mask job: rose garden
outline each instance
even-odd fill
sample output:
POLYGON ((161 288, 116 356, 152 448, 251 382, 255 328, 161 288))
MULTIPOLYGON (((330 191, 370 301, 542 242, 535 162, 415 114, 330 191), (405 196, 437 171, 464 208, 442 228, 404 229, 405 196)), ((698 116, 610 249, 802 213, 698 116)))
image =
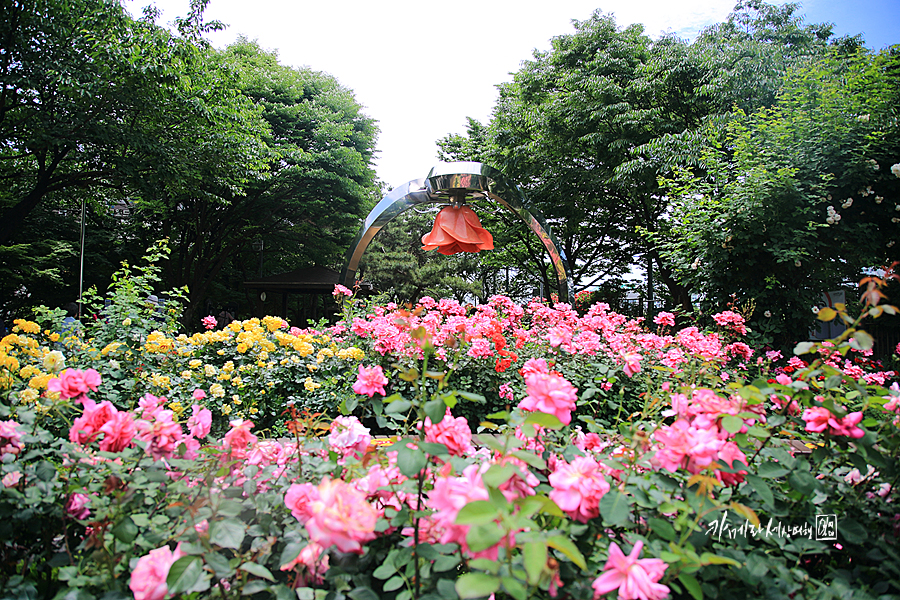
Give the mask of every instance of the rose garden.
MULTIPOLYGON (((431 600, 900 599, 900 117, 900 44, 869 48, 861 35, 838 35, 834 23, 805 23, 799 4, 741 0, 724 21, 652 35, 597 9, 535 51, 500 85, 487 122, 467 117, 464 131, 435 140, 438 166, 399 186, 378 178, 378 148, 379 122, 337 77, 310 67, 290 67, 272 50, 242 35, 220 49, 205 38, 225 26, 204 16, 208 0, 191 0, 189 14, 163 27, 157 7, 132 17, 124 0, 14 0, 0 8, 0 599, 27 600, 431 600)), ((410 136, 426 131, 409 103, 437 118, 447 97, 460 105, 477 96, 472 69, 497 61, 487 42, 501 43, 502 27, 448 27, 458 7, 415 31, 454 31, 454 48, 405 38, 397 61, 351 33, 363 13, 341 5, 340 27, 321 52, 349 52, 383 83, 410 136), (432 62, 427 76, 400 68, 400 61, 419 54, 432 62), (459 58, 477 47, 477 62, 459 58)), ((302 38, 332 27, 303 2, 302 38)), ((409 17, 394 6, 378 7, 378 18, 409 17)), ((543 20, 545 14, 516 6, 517 19, 543 20)))
MULTIPOLYGON (((599 302, 582 311, 536 299, 523 307, 500 295, 476 307, 426 297, 413 306, 365 304, 340 285, 334 291, 345 307, 341 320, 327 327, 298 329, 279 318, 250 319, 219 328, 207 317, 205 333, 174 334, 175 313, 162 325, 133 300, 154 271, 152 263, 138 274, 117 279, 95 325, 66 332, 54 310, 37 321, 20 320, 0 344, 2 367, 2 565, 6 597, 121 598, 151 599, 259 596, 282 598, 591 598, 840 597, 851 589, 885 597, 897 593, 898 512, 894 501, 898 475, 900 396, 896 373, 869 359, 871 340, 853 315, 822 309, 820 319, 845 319, 851 326, 838 340, 799 344, 791 356, 746 345, 744 317, 730 309, 714 315, 715 330, 676 326, 673 315, 661 312, 652 324, 618 315, 599 302)), ((863 317, 895 311, 875 294, 886 279, 871 278, 863 317)))

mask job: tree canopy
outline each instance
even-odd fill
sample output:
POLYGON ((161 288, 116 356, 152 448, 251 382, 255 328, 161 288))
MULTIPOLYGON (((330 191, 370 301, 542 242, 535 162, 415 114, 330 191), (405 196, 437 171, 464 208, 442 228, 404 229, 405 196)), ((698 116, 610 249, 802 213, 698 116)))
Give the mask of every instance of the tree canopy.
POLYGON ((179 20, 178 35, 156 25, 154 10, 135 21, 113 0, 12 0, 2 3, 0 70, 0 133, 4 142, 0 155, 0 253, 3 257, 2 311, 8 314, 36 300, 59 305, 77 296, 77 252, 81 205, 87 205, 87 249, 99 233, 106 241, 86 259, 87 283, 104 283, 121 258, 132 258, 161 235, 170 238, 174 251, 166 271, 167 285, 190 287, 188 319, 196 318, 224 267, 235 268, 255 240, 265 239, 269 258, 277 257, 287 270, 315 264, 335 265, 376 191, 371 163, 377 130, 351 94, 331 76, 308 68, 297 69, 279 64, 276 54, 244 39, 223 50, 212 49, 201 37, 212 25, 202 23, 203 2, 193 2, 191 15, 179 20))
MULTIPOLYGON (((879 59, 865 49, 861 37, 835 38, 828 24, 805 24, 796 4, 775 6, 752 0, 738 5, 726 21, 707 28, 692 43, 670 35, 653 40, 637 25, 619 29, 611 16, 596 11, 589 20, 573 22, 575 33, 554 37, 550 51, 538 52, 515 73, 512 82, 499 84, 499 98, 487 125, 470 119, 466 135, 450 135, 437 142, 445 158, 486 161, 517 182, 545 213, 572 264, 577 289, 611 281, 639 265, 665 284, 665 305, 691 311, 697 303, 722 307, 734 294, 761 306, 772 299, 761 288, 740 284, 741 278, 773 282, 778 277, 749 253, 776 229, 804 250, 804 268, 830 273, 807 280, 801 293, 793 280, 784 280, 787 291, 770 307, 787 315, 793 334, 800 335, 814 317, 806 301, 866 266, 875 266, 886 254, 861 250, 888 242, 879 234, 855 246, 852 235, 836 245, 807 219, 799 222, 784 185, 799 172, 831 173, 833 197, 858 195, 863 165, 874 159, 883 170, 893 163, 884 137, 897 115, 889 108, 895 74, 890 50, 879 59), (690 268, 697 253, 713 255, 722 249, 723 184, 743 185, 741 193, 772 221, 782 214, 793 215, 763 229, 752 229, 745 215, 733 216, 758 244, 745 244, 700 273, 690 268), (818 261, 806 237, 831 248, 828 261, 818 261), (800 106, 829 96, 829 105, 799 113, 800 106), (804 316, 793 307, 806 303, 804 316)), ((536 273, 546 272, 547 260, 536 243, 533 254, 526 252, 528 241, 503 247, 504 260, 536 273)), ((856 236, 883 216, 869 210, 856 236)), ((501 222, 487 227, 501 238, 506 230, 501 222)))

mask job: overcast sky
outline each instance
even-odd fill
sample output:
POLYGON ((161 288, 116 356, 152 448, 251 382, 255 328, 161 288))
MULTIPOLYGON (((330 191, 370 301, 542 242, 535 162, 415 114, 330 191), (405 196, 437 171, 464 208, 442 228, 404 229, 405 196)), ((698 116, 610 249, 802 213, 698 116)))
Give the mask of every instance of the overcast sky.
MULTIPOLYGON (((706 25, 724 20, 736 3, 731 0, 455 0, 451 3, 422 0, 337 0, 310 2, 291 0, 210 0, 205 20, 219 19, 228 25, 228 30, 207 36, 214 46, 223 47, 241 35, 257 40, 264 49, 277 50, 282 64, 328 72, 353 91, 367 114, 377 120, 380 131, 376 164, 377 176, 391 187, 425 176, 437 161, 435 141, 449 133, 464 133, 467 115, 486 122, 496 98, 496 84, 507 81, 523 60, 530 59, 534 50, 549 50, 551 37, 573 32, 572 20, 586 20, 596 8, 614 15, 619 27, 641 22, 652 38, 669 31, 691 40, 706 25)), ((900 41, 900 14, 896 0, 806 0, 801 10, 810 22, 832 22, 838 35, 862 33, 869 47, 878 49, 900 41)), ((153 3, 162 11, 161 24, 187 14, 189 0, 122 0, 129 11, 138 17, 143 6, 153 3)))

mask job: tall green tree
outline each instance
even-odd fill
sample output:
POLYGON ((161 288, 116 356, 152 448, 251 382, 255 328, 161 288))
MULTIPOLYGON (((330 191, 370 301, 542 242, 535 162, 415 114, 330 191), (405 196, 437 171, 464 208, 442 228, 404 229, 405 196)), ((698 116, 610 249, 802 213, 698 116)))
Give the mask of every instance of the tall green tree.
MULTIPOLYGON (((668 289, 671 302, 691 307, 691 289, 678 279, 653 240, 639 233, 663 230, 670 201, 659 187, 658 178, 684 166, 702 170, 697 158, 702 126, 724 120, 736 106, 758 108, 771 104, 787 69, 825 52, 831 34, 829 26, 805 26, 794 4, 777 7, 753 1, 740 4, 726 22, 708 29, 693 44, 668 36, 652 41, 637 24, 620 30, 611 16, 597 12, 588 20, 574 23, 575 33, 553 38, 550 52, 539 52, 516 73, 512 82, 500 85, 500 96, 489 125, 477 132, 486 142, 452 136, 438 142, 447 155, 475 154, 519 183, 546 214, 570 259, 577 284, 583 286, 623 274, 637 262, 659 277, 668 289)), ((535 254, 510 248, 512 262, 545 272, 546 260, 534 261, 535 254)))
POLYGON ((296 69, 280 64, 276 53, 262 50, 257 43, 242 39, 209 59, 219 73, 229 77, 234 88, 256 108, 262 131, 259 148, 260 168, 248 169, 243 184, 230 186, 204 174, 229 167, 237 140, 227 137, 227 132, 210 132, 210 139, 198 145, 198 157, 191 166, 199 175, 190 187, 174 188, 162 181, 143 190, 138 207, 140 220, 159 224, 151 231, 143 230, 143 236, 163 235, 171 239, 175 249, 165 271, 170 286, 187 285, 190 291, 185 321, 192 324, 201 316, 212 286, 226 264, 240 254, 251 254, 253 243, 262 241, 266 255, 282 257, 280 268, 288 270, 314 265, 337 266, 378 190, 371 164, 377 131, 374 121, 363 113, 352 92, 340 85, 334 77, 307 68, 296 69))
POLYGON ((251 103, 209 65, 207 47, 191 39, 176 36, 154 24, 152 10, 141 20, 130 19, 118 2, 107 0, 3 0, 0 24, 0 137, 0 252, 6 261, 2 286, 16 294, 3 294, 5 312, 16 309, 10 298, 34 298, 35 282, 17 259, 26 255, 46 283, 71 283, 71 263, 59 264, 58 259, 75 255, 77 236, 56 236, 52 229, 35 236, 29 219, 42 204, 45 212, 59 211, 59 225, 81 225, 69 218, 85 203, 92 221, 102 220, 112 205, 136 204, 146 190, 192 188, 200 178, 207 184, 237 189, 261 163, 258 157, 261 124, 251 103), (210 139, 220 140, 216 169, 196 169, 196 158, 210 139))
POLYGON ((821 293, 856 284, 866 269, 887 265, 899 257, 896 243, 900 238, 900 133, 897 108, 900 104, 900 46, 876 54, 861 52, 850 58, 838 47, 828 57, 790 73, 773 106, 747 115, 737 112, 725 128, 707 127, 700 159, 703 175, 686 171, 666 183, 666 190, 673 200, 668 233, 658 239, 663 256, 674 266, 678 277, 695 291, 705 308, 717 308, 730 294, 757 304, 751 325, 772 344, 784 344, 805 338, 816 317, 810 308, 821 304, 821 293))

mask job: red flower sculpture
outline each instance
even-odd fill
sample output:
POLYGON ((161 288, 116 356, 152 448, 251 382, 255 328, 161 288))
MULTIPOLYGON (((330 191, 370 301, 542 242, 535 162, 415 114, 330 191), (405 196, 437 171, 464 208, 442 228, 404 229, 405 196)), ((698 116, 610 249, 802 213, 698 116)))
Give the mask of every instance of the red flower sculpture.
POLYGON ((437 216, 432 231, 422 237, 423 250, 437 249, 440 254, 450 255, 460 252, 477 252, 481 250, 490 250, 494 248, 492 235, 482 227, 477 215, 472 209, 466 206, 444 206, 437 216))

